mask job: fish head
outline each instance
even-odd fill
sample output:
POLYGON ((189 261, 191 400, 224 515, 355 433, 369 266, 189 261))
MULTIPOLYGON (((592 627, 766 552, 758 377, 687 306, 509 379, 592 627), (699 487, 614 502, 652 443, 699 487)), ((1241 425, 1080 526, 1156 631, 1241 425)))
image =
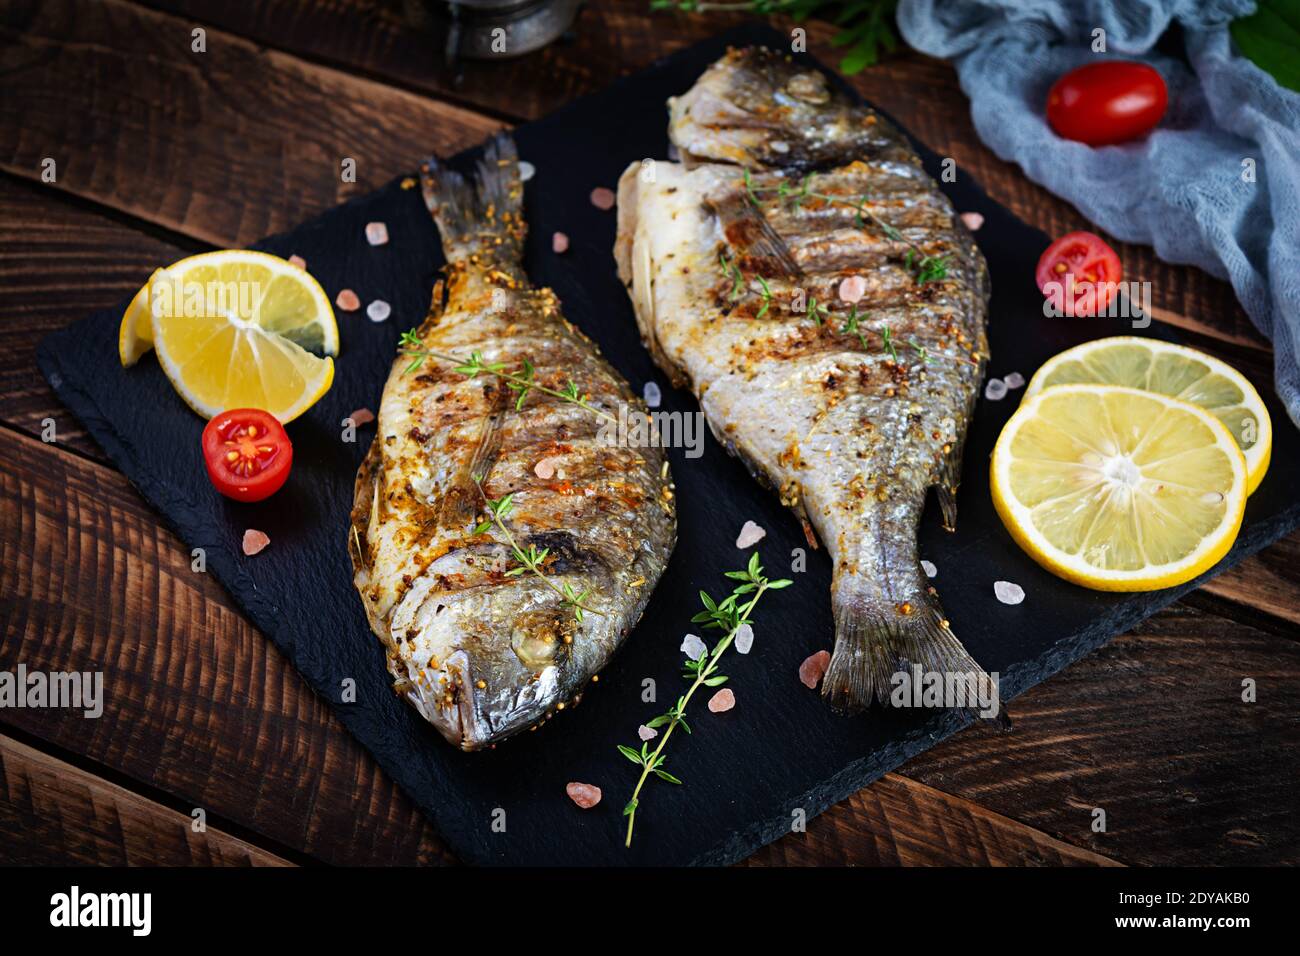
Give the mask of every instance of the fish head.
MULTIPOLYGON (((566 597, 549 586, 572 588, 573 595, 596 594, 609 583, 581 573, 549 574, 546 583, 529 572, 507 577, 498 570, 487 570, 479 587, 462 580, 448 581, 447 569, 431 567, 431 572, 416 580, 392 615, 389 665, 400 690, 449 742, 465 750, 478 750, 519 731, 534 727, 576 700, 587 680, 603 663, 613 645, 604 630, 609 625, 597 614, 583 613, 581 621, 566 597)), ((495 558, 500 556, 485 555, 482 564, 487 565, 495 558)))
POLYGON ((818 69, 764 47, 733 49, 712 65, 686 94, 670 99, 670 138, 687 160, 730 163, 756 168, 804 170, 839 164, 877 153, 891 142, 885 136, 885 123, 874 112, 853 102, 818 69))

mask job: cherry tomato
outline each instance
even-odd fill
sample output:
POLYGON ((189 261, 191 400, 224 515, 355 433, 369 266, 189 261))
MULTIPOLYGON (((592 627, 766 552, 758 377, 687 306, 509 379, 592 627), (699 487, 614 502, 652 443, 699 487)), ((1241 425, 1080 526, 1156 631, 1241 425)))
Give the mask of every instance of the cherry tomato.
POLYGON ((1091 316, 1104 309, 1114 295, 1122 278, 1120 258, 1104 240, 1092 233, 1078 231, 1066 234, 1052 243, 1042 255, 1036 268, 1036 283, 1058 313, 1070 316, 1091 316))
POLYGON ((1145 135, 1158 124, 1167 107, 1167 88, 1159 72, 1144 63, 1128 61, 1106 61, 1086 65, 1069 72, 1056 81, 1049 92, 1046 111, 1049 124, 1062 137, 1095 146, 1119 143, 1145 135))
POLYGON ((267 412, 259 409, 246 408, 225 411, 210 420, 203 432, 202 443, 204 462, 212 484, 222 494, 237 501, 251 502, 263 500, 280 489, 289 475, 293 458, 291 442, 279 421, 267 412))

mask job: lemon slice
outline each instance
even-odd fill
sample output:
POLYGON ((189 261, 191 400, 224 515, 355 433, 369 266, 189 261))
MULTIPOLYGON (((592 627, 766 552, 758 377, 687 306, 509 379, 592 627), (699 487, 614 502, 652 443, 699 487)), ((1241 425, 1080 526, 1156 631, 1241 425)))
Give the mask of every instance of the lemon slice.
POLYGON ((1046 387, 1070 383, 1088 383, 1122 385, 1165 394, 1206 408, 1229 428, 1245 454, 1248 473, 1247 493, 1253 493, 1267 472, 1271 456, 1272 428, 1269 413, 1255 388, 1237 370, 1216 358, 1188 347, 1145 338, 1121 336, 1092 341, 1060 353, 1044 364, 1032 378, 1025 392, 1027 398, 1046 387))
POLYGON ((259 252, 228 250, 187 258, 154 274, 147 292, 152 337, 160 363, 176 390, 195 411, 209 418, 229 408, 259 407, 286 423, 303 413, 330 388, 334 372, 332 359, 313 356, 308 348, 334 355, 338 347, 338 334, 332 308, 322 289, 308 273, 279 258, 259 252))
POLYGON ((991 486, 996 510, 1014 539, 1041 565, 1067 580, 1100 590, 1133 591, 1170 587, 1192 579, 1216 563, 1231 548, 1241 524, 1247 493, 1246 463, 1233 435, 1219 418, 1197 405, 1157 393, 1117 386, 1060 384, 1026 399, 1001 432, 991 462, 991 486))

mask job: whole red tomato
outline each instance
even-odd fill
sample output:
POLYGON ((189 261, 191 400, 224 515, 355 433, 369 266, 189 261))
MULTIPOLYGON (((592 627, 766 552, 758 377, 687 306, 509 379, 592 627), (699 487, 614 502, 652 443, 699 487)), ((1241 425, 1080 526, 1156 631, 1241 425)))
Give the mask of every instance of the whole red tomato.
POLYGON ((211 419, 203 431, 202 447, 205 466, 215 488, 223 495, 244 502, 260 501, 272 495, 282 487, 289 475, 292 463, 292 445, 283 427, 275 417, 260 409, 245 408, 225 411, 211 419))
POLYGON ((1095 146, 1118 143, 1144 136, 1158 124, 1167 107, 1167 88, 1159 72, 1144 63, 1125 61, 1105 61, 1083 66, 1064 74, 1050 89, 1047 102, 1047 118, 1054 130, 1062 137, 1095 146))

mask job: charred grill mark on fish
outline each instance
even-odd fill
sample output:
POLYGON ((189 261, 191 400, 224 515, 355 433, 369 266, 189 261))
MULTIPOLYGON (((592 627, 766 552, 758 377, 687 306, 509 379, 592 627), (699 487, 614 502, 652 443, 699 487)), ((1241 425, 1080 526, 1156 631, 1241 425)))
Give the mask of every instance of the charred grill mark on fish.
POLYGON ((928 488, 935 487, 946 526, 953 526, 962 445, 987 360, 987 268, 974 242, 900 133, 875 113, 850 101, 822 75, 769 50, 731 50, 670 106, 670 136, 685 162, 658 163, 655 182, 642 182, 634 165, 620 180, 616 257, 643 335, 660 366, 695 391, 715 434, 821 538, 833 561, 832 601, 838 639, 822 692, 840 711, 860 711, 875 699, 887 704, 892 674, 910 665, 988 679, 957 639, 919 565, 915 537, 928 488), (841 298, 841 284, 851 276, 858 288, 841 298))
MULTIPOLYGON (((376 438, 358 471, 349 542, 358 589, 372 629, 384 644, 395 688, 452 743, 473 751, 540 724, 573 702, 631 631, 665 566, 675 541, 669 477, 659 448, 627 448, 606 444, 594 412, 533 388, 520 406, 518 392, 493 374, 467 375, 453 363, 430 360, 411 370, 411 356, 401 353, 393 365, 380 407, 376 438), (519 565, 495 524, 480 532, 487 499, 497 500, 512 495, 506 523, 517 547, 541 555, 537 574, 512 572, 519 565), (578 616, 554 587, 590 594, 591 612, 578 616), (543 458, 551 464, 544 479, 536 467, 543 458)), ((619 405, 639 402, 587 338, 563 319, 554 293, 531 286, 520 260, 525 229, 514 142, 502 136, 489 143, 472 182, 432 158, 421 171, 424 196, 440 231, 448 264, 417 334, 420 350, 468 361, 475 353, 514 372, 530 362, 534 383, 557 391, 571 382, 592 408, 616 414, 619 405)))

